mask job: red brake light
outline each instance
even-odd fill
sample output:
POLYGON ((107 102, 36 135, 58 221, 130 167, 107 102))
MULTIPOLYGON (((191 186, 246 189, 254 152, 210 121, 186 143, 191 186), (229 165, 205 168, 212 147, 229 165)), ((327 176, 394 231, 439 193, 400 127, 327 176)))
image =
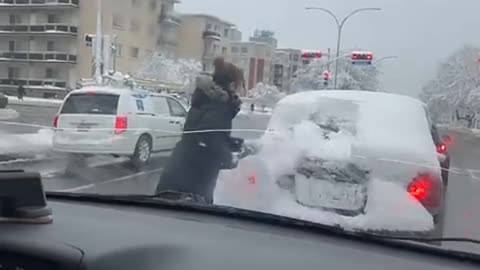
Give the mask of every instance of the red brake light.
POLYGON ((408 188, 408 193, 416 199, 420 201, 426 198, 432 186, 432 180, 430 176, 428 175, 421 175, 414 178, 414 179, 410 184, 408 188))
POLYGON ((56 115, 53 120, 53 127, 56 128, 58 127, 58 123, 59 115, 56 115))
POLYGON ((315 56, 317 57, 315 58, 321 58, 322 56, 321 52, 316 52, 315 56))
POLYGON ((89 96, 95 95, 95 90, 91 89, 87 90, 87 93, 85 93, 89 96))
POLYGON ((127 117, 123 116, 117 116, 115 120, 115 134, 119 134, 124 132, 126 131, 128 126, 128 122, 127 117))
POLYGON ((368 59, 366 60, 372 60, 373 56, 371 54, 367 54, 366 58, 368 59))
POLYGON ((441 143, 437 145, 437 152, 441 154, 445 153, 447 151, 447 147, 446 144, 442 143, 441 143))

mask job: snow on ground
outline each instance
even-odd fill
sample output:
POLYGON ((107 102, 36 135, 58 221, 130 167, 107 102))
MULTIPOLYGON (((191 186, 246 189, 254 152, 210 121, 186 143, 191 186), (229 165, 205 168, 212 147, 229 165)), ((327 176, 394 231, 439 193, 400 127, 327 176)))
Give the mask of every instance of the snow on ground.
POLYGON ((10 120, 15 119, 19 117, 19 113, 16 111, 12 109, 8 108, 4 109, 0 109, 0 120, 10 120))
POLYGON ((480 137, 480 129, 472 129, 472 131, 474 134, 475 135, 478 137, 480 137))
POLYGON ((0 154, 32 153, 42 153, 51 149, 52 143, 53 130, 49 129, 40 129, 37 133, 29 134, 0 134, 1 138, 0 143, 0 154))
POLYGON ((19 100, 18 97, 12 96, 8 96, 8 102, 9 104, 20 105, 27 105, 48 106, 56 106, 56 107, 62 104, 64 100, 54 99, 48 99, 38 98, 28 97, 24 97, 23 100, 19 100))
POLYGON ((288 216, 331 225, 339 225, 349 229, 362 229, 404 231, 427 231, 433 229, 433 219, 426 209, 406 192, 406 185, 418 172, 434 164, 432 171, 440 173, 434 146, 429 133, 427 120, 417 116, 425 114, 420 103, 407 97, 378 94, 374 95, 347 91, 321 91, 313 93, 302 93, 289 96, 278 103, 265 135, 258 141, 262 148, 256 156, 242 160, 236 170, 221 172, 215 195, 215 202, 219 204, 288 216), (334 161, 362 162, 371 171, 372 178, 369 185, 366 214, 353 217, 342 216, 334 213, 299 205, 290 191, 281 189, 275 181, 285 175, 295 175, 295 169, 300 157, 311 156, 334 161), (318 126, 327 124, 333 119, 340 132, 328 134, 329 139, 325 139, 325 129, 318 126), (394 161, 396 158, 413 162, 407 165, 394 161), (419 160, 403 159, 410 157, 413 151, 419 160), (406 152, 410 155, 401 155, 406 152))

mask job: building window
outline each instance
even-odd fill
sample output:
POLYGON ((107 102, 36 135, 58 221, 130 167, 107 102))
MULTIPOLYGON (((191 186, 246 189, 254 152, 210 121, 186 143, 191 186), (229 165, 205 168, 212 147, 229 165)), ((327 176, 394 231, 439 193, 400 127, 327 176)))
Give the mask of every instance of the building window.
POLYGON ((21 22, 21 17, 18 15, 12 14, 9 16, 9 20, 10 24, 20 24, 21 22))
POLYGON ((213 47, 213 53, 216 54, 219 49, 219 46, 216 44, 214 44, 213 47))
POLYGON ((130 57, 138 59, 136 58, 139 58, 139 53, 140 49, 137 47, 131 47, 130 50, 130 57))
POLYGON ((226 47, 222 47, 222 55, 224 55, 224 57, 227 53, 227 48, 226 47))
POLYGON ((156 11, 157 7, 157 0, 150 0, 149 10, 150 9, 152 11, 156 11))
POLYGON ((124 29, 125 24, 124 17, 122 15, 118 14, 114 14, 113 16, 112 23, 113 28, 122 29, 124 29))
POLYGON ((122 45, 117 43, 115 47, 116 49, 116 56, 118 57, 122 57, 122 51, 123 47, 122 45))
POLYGON ((234 53, 239 53, 239 47, 231 47, 231 52, 234 53))
POLYGON ((55 50, 55 46, 54 41, 47 41, 47 51, 53 51, 55 50))
POLYGON ((48 14, 47 17, 47 23, 51 24, 59 22, 57 20, 57 18, 56 14, 48 14))
POLYGON ((207 23, 206 30, 211 30, 212 29, 212 25, 209 23, 207 23))
POLYGON ((299 55, 298 54, 294 54, 293 59, 293 61, 297 62, 298 60, 299 62, 299 55))
POLYGON ((13 41, 9 41, 9 51, 15 51, 15 41, 11 40, 13 41))
POLYGON ((8 78, 10 79, 19 78, 19 68, 17 67, 8 67, 8 78))
POLYGON ((229 29, 225 29, 224 32, 224 37, 228 37, 229 35, 229 29))
POLYGON ((45 77, 49 79, 54 78, 55 78, 55 70, 52 68, 46 68, 46 73, 45 77))
POLYGON ((140 32, 140 24, 137 20, 133 19, 132 20, 130 26, 130 31, 136 33, 140 32))
POLYGON ((242 53, 248 53, 248 47, 242 47, 241 50, 242 53))

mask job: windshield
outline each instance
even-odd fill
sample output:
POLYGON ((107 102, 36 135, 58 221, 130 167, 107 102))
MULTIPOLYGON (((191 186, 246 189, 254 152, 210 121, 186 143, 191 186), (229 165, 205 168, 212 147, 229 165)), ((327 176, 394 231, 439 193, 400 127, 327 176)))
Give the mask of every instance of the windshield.
MULTIPOLYGON (((359 1, 228 0, 179 1, 163 0, 151 1, 103 0, 101 7, 70 0, 67 6, 54 3, 43 9, 26 4, 22 8, 35 10, 38 21, 55 22, 55 35, 39 31, 33 41, 26 32, 9 27, 18 38, 8 37, 9 50, 0 57, 5 66, 0 71, 0 169, 22 169, 41 172, 45 191, 107 195, 143 195, 155 198, 184 201, 190 195, 194 203, 211 204, 279 215, 344 229, 388 236, 480 238, 480 45, 475 36, 480 19, 476 12, 480 6, 476 1, 462 1, 452 8, 452 2, 444 0, 406 1, 359 1), (99 32, 95 26, 98 7, 102 18, 99 32)), ((17 12, 17 4, 11 2, 0 13, 10 18, 11 24, 28 26, 29 18, 17 12)), ((480 253, 480 245, 456 242, 434 243, 441 248, 480 253)))

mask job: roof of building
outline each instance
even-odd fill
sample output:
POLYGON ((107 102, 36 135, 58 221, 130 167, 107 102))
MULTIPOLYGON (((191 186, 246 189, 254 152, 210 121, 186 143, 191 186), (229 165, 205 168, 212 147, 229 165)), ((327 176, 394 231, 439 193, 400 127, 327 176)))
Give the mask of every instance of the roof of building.
POLYGON ((213 15, 206 14, 200 13, 196 13, 194 14, 181 14, 181 17, 201 17, 210 19, 215 20, 227 25, 231 26, 231 27, 236 25, 228 21, 222 19, 213 15))

